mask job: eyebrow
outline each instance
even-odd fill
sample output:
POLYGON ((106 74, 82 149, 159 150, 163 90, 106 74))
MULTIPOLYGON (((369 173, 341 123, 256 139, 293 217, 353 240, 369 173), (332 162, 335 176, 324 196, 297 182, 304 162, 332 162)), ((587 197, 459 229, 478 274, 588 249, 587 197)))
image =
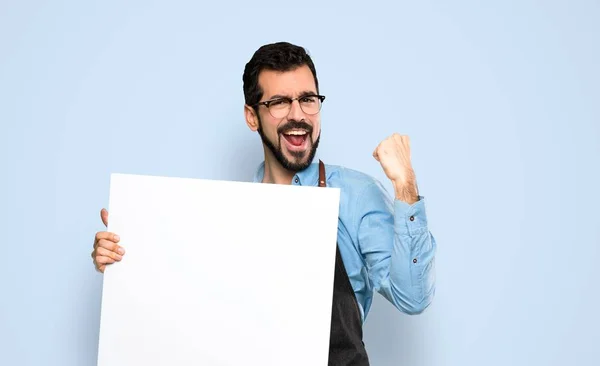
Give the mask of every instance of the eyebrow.
MULTIPOLYGON (((291 97, 287 95, 276 94, 267 99, 270 100, 285 98, 290 98, 291 100, 291 97)), ((313 91, 308 91, 308 90, 300 93, 299 96, 300 98, 303 97, 311 95, 317 95, 317 93, 313 91)))

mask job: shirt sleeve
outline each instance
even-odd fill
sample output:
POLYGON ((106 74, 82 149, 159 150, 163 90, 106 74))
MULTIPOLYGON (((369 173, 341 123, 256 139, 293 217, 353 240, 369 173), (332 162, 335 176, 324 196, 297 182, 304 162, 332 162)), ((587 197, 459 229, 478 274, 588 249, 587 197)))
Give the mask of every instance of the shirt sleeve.
POLYGON ((383 296, 402 312, 409 314, 418 314, 424 311, 432 301, 435 290, 435 260, 436 242, 428 227, 425 205, 425 198, 420 196, 418 201, 412 205, 396 199, 390 199, 382 185, 376 181, 364 189, 357 202, 355 217, 358 229, 357 237, 358 245, 367 267, 371 288, 383 296))

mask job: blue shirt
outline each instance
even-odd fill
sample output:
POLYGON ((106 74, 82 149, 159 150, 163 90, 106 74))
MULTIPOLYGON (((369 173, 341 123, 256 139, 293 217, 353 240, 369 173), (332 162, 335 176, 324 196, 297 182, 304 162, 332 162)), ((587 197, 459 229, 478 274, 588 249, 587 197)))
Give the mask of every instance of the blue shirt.
MULTIPOLYGON (((435 290, 435 274, 434 270, 436 242, 428 228, 424 197, 419 196, 419 200, 412 205, 396 199, 392 200, 380 182, 363 173, 343 167, 325 164, 326 170, 326 186, 340 188, 340 201, 338 225, 338 244, 343 261, 360 307, 363 323, 371 306, 374 292, 378 292, 394 305, 398 310, 408 314, 419 314, 428 307, 432 300, 435 290)), ((318 186, 318 163, 313 163, 306 169, 296 174, 292 180, 292 185, 309 186, 318 186)), ((264 175, 264 161, 255 173, 254 182, 262 182, 264 175)))

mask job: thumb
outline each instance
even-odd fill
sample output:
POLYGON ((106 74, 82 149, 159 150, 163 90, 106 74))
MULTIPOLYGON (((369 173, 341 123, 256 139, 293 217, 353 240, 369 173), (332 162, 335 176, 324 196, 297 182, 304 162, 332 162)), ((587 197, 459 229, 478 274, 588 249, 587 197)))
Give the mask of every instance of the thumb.
POLYGON ((108 224, 108 212, 107 210, 103 208, 101 211, 101 218, 103 223, 107 228, 108 224))
POLYGON ((374 154, 372 154, 376 161, 377 160, 379 162, 380 162, 379 155, 378 157, 377 149, 375 149, 373 153, 374 154))

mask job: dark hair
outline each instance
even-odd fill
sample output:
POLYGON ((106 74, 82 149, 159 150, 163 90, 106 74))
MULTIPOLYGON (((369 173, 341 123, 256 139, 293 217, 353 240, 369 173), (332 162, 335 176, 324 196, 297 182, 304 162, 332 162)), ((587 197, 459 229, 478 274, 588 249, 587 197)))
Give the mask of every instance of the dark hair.
POLYGON ((293 70, 306 64, 312 72, 318 94, 318 81, 315 67, 310 56, 304 48, 287 42, 278 42, 261 46, 254 54, 245 67, 243 75, 243 88, 246 105, 251 106, 259 102, 263 95, 263 91, 258 84, 258 78, 261 71, 266 70, 280 71, 284 72, 293 70))

